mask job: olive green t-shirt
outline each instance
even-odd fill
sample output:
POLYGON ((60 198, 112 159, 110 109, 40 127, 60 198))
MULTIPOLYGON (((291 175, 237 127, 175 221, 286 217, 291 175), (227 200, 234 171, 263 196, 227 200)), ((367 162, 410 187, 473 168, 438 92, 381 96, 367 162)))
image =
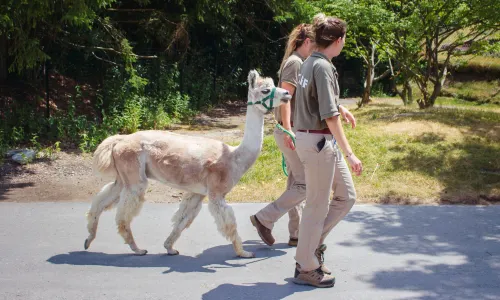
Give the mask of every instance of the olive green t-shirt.
POLYGON ((326 123, 325 119, 340 114, 338 110, 339 102, 339 95, 338 74, 335 68, 329 59, 321 53, 317 52, 313 52, 311 56, 305 60, 299 72, 297 85, 295 95, 296 99, 295 104, 294 119, 294 127, 298 129, 313 130, 320 130, 328 127, 326 123))
MULTIPOLYGON (((296 52, 293 52, 290 56, 286 61, 280 74, 279 87, 282 87, 282 82, 287 82, 295 87, 297 86, 298 74, 303 61, 302 57, 296 52)), ((281 109, 280 111, 281 106, 274 109, 275 118, 278 122, 282 122, 281 115, 281 109)), ((295 98, 295 91, 290 101, 291 107, 291 117, 293 121, 294 112, 295 98)))

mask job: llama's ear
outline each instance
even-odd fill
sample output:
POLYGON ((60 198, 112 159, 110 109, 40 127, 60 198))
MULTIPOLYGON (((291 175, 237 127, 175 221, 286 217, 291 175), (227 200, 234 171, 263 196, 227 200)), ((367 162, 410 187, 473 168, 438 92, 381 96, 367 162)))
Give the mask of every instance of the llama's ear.
POLYGON ((248 83, 250 88, 255 88, 256 83, 259 76, 258 72, 256 70, 252 70, 249 72, 248 79, 248 83))

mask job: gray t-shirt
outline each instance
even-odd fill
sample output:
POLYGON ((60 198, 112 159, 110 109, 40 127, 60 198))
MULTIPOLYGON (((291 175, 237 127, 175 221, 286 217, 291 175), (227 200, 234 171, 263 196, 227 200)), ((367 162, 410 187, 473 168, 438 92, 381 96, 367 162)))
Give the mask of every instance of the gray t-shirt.
MULTIPOLYGON (((286 61, 280 74, 279 87, 282 87, 282 82, 286 82, 296 87, 297 87, 298 74, 303 61, 302 57, 296 52, 293 52, 290 56, 286 61)), ((280 111, 281 106, 274 109, 275 118, 278 122, 282 122, 281 115, 281 109, 280 111)), ((292 121, 294 116, 295 96, 295 92, 290 102, 291 106, 291 115, 292 121)))
POLYGON ((341 115, 338 110, 339 102, 339 95, 338 74, 335 68, 329 59, 321 53, 317 52, 313 52, 311 56, 305 60, 299 72, 297 85, 295 95, 296 99, 295 103, 294 122, 294 127, 298 129, 313 130, 320 130, 328 127, 326 123, 325 119, 333 116, 341 115))

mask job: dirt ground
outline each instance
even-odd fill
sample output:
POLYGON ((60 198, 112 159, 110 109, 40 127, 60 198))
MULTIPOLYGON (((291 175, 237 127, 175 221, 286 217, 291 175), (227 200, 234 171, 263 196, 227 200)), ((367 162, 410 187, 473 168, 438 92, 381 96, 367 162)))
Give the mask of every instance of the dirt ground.
MULTIPOLYGON (((92 196, 98 192, 102 186, 111 180, 94 175, 92 171, 92 154, 83 154, 78 151, 66 150, 57 154, 57 158, 53 160, 40 160, 24 166, 19 165, 6 159, 0 167, 0 201, 23 202, 50 201, 91 201, 92 196)), ((199 115, 188 124, 176 126, 170 130, 179 133, 194 135, 201 135, 228 142, 235 142, 242 141, 246 108, 245 102, 234 102, 212 110, 208 113, 199 115)), ((182 196, 182 191, 171 188, 151 179, 146 196, 148 202, 178 202, 182 196)), ((273 114, 266 114, 266 125, 272 124, 273 114)))

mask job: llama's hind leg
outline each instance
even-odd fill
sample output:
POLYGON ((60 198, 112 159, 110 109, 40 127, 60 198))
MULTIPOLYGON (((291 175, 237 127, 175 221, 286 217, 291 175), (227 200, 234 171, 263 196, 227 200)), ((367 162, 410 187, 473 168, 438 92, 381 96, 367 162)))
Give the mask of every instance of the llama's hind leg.
POLYGON ((89 235, 84 244, 84 248, 88 249, 90 245, 95 238, 99 220, 101 213, 105 210, 110 208, 118 201, 120 196, 121 184, 116 181, 107 184, 103 187, 99 193, 95 196, 93 200, 90 208, 87 214, 87 226, 89 235))
POLYGON ((180 236, 183 230, 189 227, 193 221, 200 211, 202 206, 202 201, 205 195, 189 193, 184 196, 179 206, 179 208, 172 218, 173 226, 173 230, 165 241, 164 246, 166 248, 169 255, 176 255, 180 253, 173 248, 174 244, 180 236))
POLYGON ((218 229, 221 234, 226 238, 232 242, 234 250, 238 256, 245 258, 250 258, 255 257, 254 253, 246 251, 243 248, 242 241, 237 231, 236 219, 232 208, 222 199, 210 199, 209 204, 209 210, 214 218, 218 229))
POLYGON ((130 247, 137 255, 145 255, 148 251, 139 248, 136 244, 131 229, 130 224, 134 217, 138 215, 144 202, 144 196, 147 185, 147 183, 142 183, 123 189, 120 196, 120 201, 117 208, 116 222, 118 227, 118 231, 125 241, 130 247))

